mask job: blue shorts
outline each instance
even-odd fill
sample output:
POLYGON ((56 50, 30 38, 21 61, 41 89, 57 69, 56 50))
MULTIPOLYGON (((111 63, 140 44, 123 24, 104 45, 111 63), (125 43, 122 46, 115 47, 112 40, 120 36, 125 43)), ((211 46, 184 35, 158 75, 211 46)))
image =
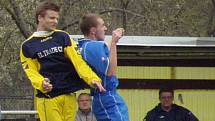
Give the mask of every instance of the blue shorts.
POLYGON ((96 117, 97 121, 129 121, 128 109, 124 101, 118 93, 114 91, 108 91, 104 93, 98 93, 94 95, 92 107, 93 107, 93 111, 96 117))

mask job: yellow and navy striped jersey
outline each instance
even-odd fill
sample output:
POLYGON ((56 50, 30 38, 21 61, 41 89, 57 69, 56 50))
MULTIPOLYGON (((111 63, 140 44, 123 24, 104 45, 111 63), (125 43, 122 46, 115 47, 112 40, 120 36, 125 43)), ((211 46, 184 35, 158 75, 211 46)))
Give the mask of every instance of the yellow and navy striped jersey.
POLYGON ((22 66, 28 77, 31 81, 33 86, 38 92, 37 97, 46 97, 45 92, 42 87, 42 83, 45 78, 49 78, 53 87, 52 91, 47 93, 49 96, 54 97, 59 95, 77 91, 81 89, 86 86, 86 83, 91 86, 93 88, 92 80, 99 81, 101 82, 100 78, 96 75, 81 57, 77 52, 75 48, 77 47, 74 41, 70 39, 69 35, 65 32, 60 30, 55 30, 51 32, 35 32, 30 38, 23 42, 20 53, 20 58, 22 66), (86 82, 85 84, 82 80, 86 82))

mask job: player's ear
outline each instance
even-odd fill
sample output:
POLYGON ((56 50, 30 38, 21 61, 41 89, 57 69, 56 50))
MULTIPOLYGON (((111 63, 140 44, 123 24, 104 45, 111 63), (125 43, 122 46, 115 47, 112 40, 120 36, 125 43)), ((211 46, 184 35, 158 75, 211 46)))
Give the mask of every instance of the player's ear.
POLYGON ((91 27, 90 29, 90 33, 94 35, 96 32, 96 27, 91 27))
POLYGON ((44 17, 40 15, 39 14, 37 20, 38 18, 38 22, 40 22, 44 17))

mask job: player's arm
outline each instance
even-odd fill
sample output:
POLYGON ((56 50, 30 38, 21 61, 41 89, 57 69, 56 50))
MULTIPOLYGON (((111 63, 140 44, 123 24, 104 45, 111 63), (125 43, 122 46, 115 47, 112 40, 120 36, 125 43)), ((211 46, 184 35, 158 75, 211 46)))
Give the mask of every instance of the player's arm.
POLYGON ((70 39, 71 44, 65 47, 64 50, 64 51, 66 55, 72 62, 75 68, 79 75, 86 83, 92 87, 95 87, 95 85, 99 88, 101 88, 100 92, 101 91, 104 89, 101 85, 101 80, 92 70, 82 58, 80 54, 78 54, 78 53, 75 49, 77 46, 75 42, 73 41, 75 40, 70 39))
POLYGON ((39 73, 38 68, 38 63, 36 59, 29 58, 24 56, 22 48, 21 49, 20 54, 20 58, 22 66, 27 76, 30 80, 32 84, 32 86, 36 89, 40 90, 41 92, 45 93, 48 92, 44 90, 43 85, 43 81, 46 79, 39 73))
POLYGON ((120 38, 123 36, 124 30, 123 28, 119 28, 115 30, 112 32, 112 40, 110 44, 110 54, 109 58, 110 60, 110 64, 108 70, 107 75, 110 76, 116 75, 117 69, 117 48, 116 46, 120 38))

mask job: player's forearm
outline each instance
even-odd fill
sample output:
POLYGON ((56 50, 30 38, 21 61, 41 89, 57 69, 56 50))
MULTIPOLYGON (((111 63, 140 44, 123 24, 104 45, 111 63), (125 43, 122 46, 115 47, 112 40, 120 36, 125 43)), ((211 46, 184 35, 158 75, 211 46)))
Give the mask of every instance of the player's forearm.
POLYGON ((116 45, 121 37, 123 36, 124 30, 123 28, 118 28, 112 32, 112 39, 110 49, 110 58, 109 56, 110 60, 110 64, 108 72, 108 76, 116 75, 117 69, 117 49, 116 45))
POLYGON ((38 72, 38 68, 36 62, 36 60, 34 59, 28 58, 23 55, 22 50, 20 53, 20 60, 22 64, 22 68, 23 68, 28 78, 31 82, 33 87, 36 89, 41 90, 39 91, 45 92, 42 87, 42 82, 44 79, 44 77, 38 72))
POLYGON ((110 65, 109 66, 107 75, 109 76, 116 75, 117 69, 117 51, 116 42, 112 40, 110 47, 110 55, 109 59, 110 61, 110 65))
POLYGON ((47 92, 43 89, 42 84, 42 83, 44 79, 45 78, 38 73, 39 72, 34 72, 33 70, 27 69, 29 70, 25 70, 27 76, 31 82, 31 83, 34 88, 39 90, 44 93, 47 92))

